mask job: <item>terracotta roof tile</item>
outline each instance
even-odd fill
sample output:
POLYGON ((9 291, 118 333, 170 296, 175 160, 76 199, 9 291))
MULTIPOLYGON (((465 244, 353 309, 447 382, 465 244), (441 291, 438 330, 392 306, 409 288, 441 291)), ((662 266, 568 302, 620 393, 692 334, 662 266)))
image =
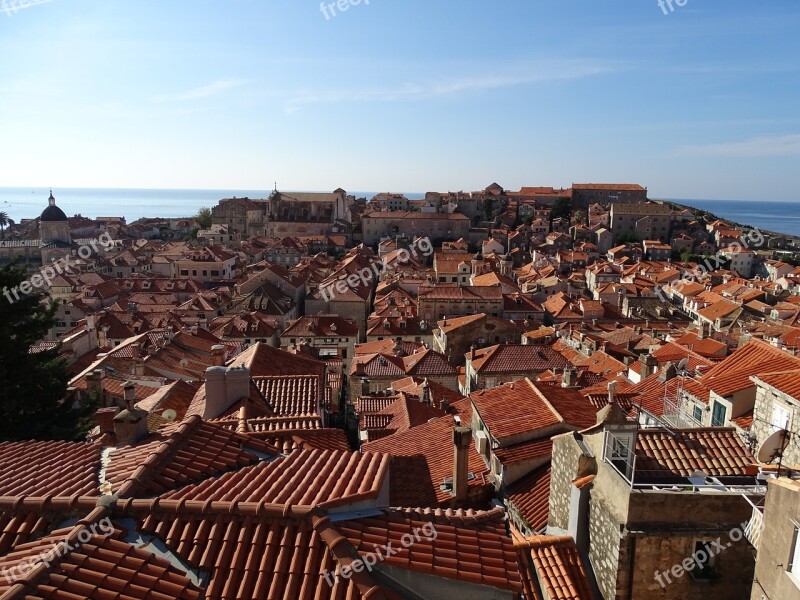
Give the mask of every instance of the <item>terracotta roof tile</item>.
POLYGON ((518 553, 525 594, 528 599, 569 600, 590 600, 594 597, 587 574, 574 541, 571 537, 534 536, 522 539, 516 536, 515 545, 518 553), (544 588, 544 594, 539 593, 539 580, 544 588))
POLYGON ((733 428, 698 428, 676 430, 674 436, 665 430, 655 429, 640 429, 637 439, 635 473, 636 478, 686 477, 699 470, 704 472, 709 476, 746 476, 746 467, 756 460, 733 428))
MULTIPOLYGON (((388 453, 392 456, 390 475, 390 503, 395 506, 435 507, 449 504, 452 500, 451 492, 440 489, 443 479, 453 477, 453 452, 452 431, 456 425, 453 416, 448 415, 389 437, 366 443, 361 447, 364 451, 388 453)), ((473 439, 468 456, 468 470, 476 476, 467 483, 473 494, 480 495, 490 490, 491 486, 488 480, 489 471, 482 457, 476 452, 473 439)), ((461 413, 461 423, 469 423, 472 407, 466 399, 451 406, 461 413)))
POLYGON ((502 344, 476 351, 476 357, 472 362, 473 367, 480 375, 489 375, 495 373, 518 372, 539 372, 551 369, 562 369, 568 365, 567 360, 551 346, 512 344, 502 344))
POLYGON ((507 502, 515 509, 531 530, 538 532, 544 531, 547 525, 549 513, 549 504, 551 473, 550 461, 546 465, 541 466, 506 488, 506 494, 507 502))
MULTIPOLYGON (((164 559, 142 549, 138 549, 122 540, 122 532, 118 528, 110 535, 91 535, 88 540, 51 558, 49 565, 38 560, 32 570, 23 570, 17 578, 3 578, 0 582, 0 593, 8 592, 15 581, 26 582, 25 597, 64 600, 89 598, 97 600, 115 598, 122 600, 160 600, 181 599, 194 600, 202 597, 202 591, 189 580, 184 573, 164 559)), ((0 567, 6 574, 26 562, 58 547, 66 547, 63 542, 81 526, 70 529, 58 530, 34 542, 16 546, 13 551, 0 559, 0 567)))
POLYGON ((249 467, 166 494, 162 498, 169 499, 213 501, 262 502, 300 506, 316 506, 335 507, 370 499, 377 500, 389 470, 389 456, 368 452, 362 453, 316 450, 299 450, 286 457, 249 467))
POLYGON ((124 497, 135 492, 139 496, 150 496, 246 466, 257 464, 266 457, 277 455, 277 450, 266 443, 226 429, 218 424, 203 421, 196 415, 179 424, 174 424, 136 444, 116 449, 109 454, 105 477, 112 485, 113 492, 124 497))
POLYGON ((699 380, 710 389, 724 397, 754 385, 750 377, 759 373, 786 371, 800 369, 800 359, 763 341, 753 338, 745 345, 704 373, 699 380))
POLYGON ((86 443, 53 441, 49 442, 26 441, 24 442, 0 442, 0 496, 24 496, 73 495, 98 496, 102 446, 86 443))
POLYGON ((511 538, 507 536, 504 523, 480 522, 476 523, 462 522, 457 526, 429 521, 418 517, 413 513, 393 513, 337 523, 337 529, 345 536, 361 555, 375 552, 375 546, 390 543, 397 552, 383 561, 388 565, 444 578, 485 585, 518 593, 522 591, 515 552, 511 538), (402 543, 404 535, 411 535, 414 541, 410 545, 402 543), (422 530, 418 539, 411 533, 416 529, 422 530), (432 535, 425 535, 429 530, 432 535))

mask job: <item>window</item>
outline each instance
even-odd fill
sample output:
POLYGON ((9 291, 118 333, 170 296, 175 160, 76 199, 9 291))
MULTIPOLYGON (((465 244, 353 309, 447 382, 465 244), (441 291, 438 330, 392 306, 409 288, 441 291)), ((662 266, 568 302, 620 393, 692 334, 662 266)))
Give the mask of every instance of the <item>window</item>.
POLYGON ((693 411, 693 419, 699 423, 702 423, 702 408, 699 406, 694 406, 693 411))
POLYGON ((694 545, 694 551, 693 556, 695 561, 695 566, 690 572, 693 579, 697 581, 709 581, 715 576, 714 565, 714 550, 710 542, 705 540, 697 540, 694 545))
POLYGON ((726 407, 718 402, 714 402, 711 425, 713 427, 720 427, 725 425, 726 419, 726 415, 727 411, 726 407))
POLYGON ((784 429, 788 429, 791 414, 788 408, 776 403, 773 406, 773 412, 771 422, 773 432, 784 429))
POLYGON ((180 272, 181 276, 188 276, 188 270, 184 269, 183 268, 180 272))
POLYGON ((787 570, 790 574, 796 585, 800 586, 800 524, 792 520, 793 530, 793 539, 791 547, 791 554, 787 570))

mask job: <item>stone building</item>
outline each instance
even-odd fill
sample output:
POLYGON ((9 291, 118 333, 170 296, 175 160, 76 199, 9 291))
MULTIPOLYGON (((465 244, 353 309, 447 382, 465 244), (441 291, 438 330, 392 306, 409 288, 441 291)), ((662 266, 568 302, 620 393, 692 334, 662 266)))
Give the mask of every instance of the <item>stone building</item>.
POLYGON ((782 429, 788 429, 789 433, 783 453, 783 463, 789 465, 800 465, 800 370, 761 374, 749 378, 756 384, 756 396, 750 433, 756 444, 761 444, 773 433, 782 429))
POLYGON ((632 235, 640 239, 653 239, 665 243, 669 242, 671 223, 671 210, 669 205, 649 202, 623 203, 616 202, 611 205, 610 227, 615 239, 623 235, 632 235))
POLYGON ((703 428, 678 430, 640 429, 615 402, 598 412, 598 424, 589 429, 553 437, 552 470, 548 535, 571 534, 580 552, 589 559, 601 596, 607 600, 637 600, 643 597, 676 600, 748 598, 754 569, 753 547, 748 537, 752 531, 752 503, 763 499, 763 487, 751 472, 752 455, 732 428, 703 428), (722 550, 713 543, 722 540, 722 550))
POLYGON ((640 202, 645 202, 647 198, 647 189, 637 184, 572 184, 572 198, 574 206, 579 207, 588 207, 592 204, 598 203, 607 204, 613 202, 635 203, 640 202))
POLYGON ((763 529, 760 536, 751 600, 784 600, 800 598, 800 481, 784 477, 769 480, 763 515, 763 529))
POLYGON ((275 190, 270 196, 268 202, 268 221, 266 225, 266 235, 277 237, 300 235, 326 235, 339 230, 334 225, 338 223, 343 226, 352 222, 349 205, 353 198, 347 195, 345 190, 339 188, 330 193, 292 192, 282 192, 275 190))
POLYGON ((412 239, 419 236, 429 237, 434 243, 443 240, 450 240, 469 236, 470 218, 460 213, 438 213, 377 211, 365 213, 362 217, 363 243, 372 245, 386 238, 395 238, 399 236, 406 236, 412 239))
POLYGON ((231 242, 239 242, 254 237, 264 235, 264 228, 266 220, 267 204, 265 200, 253 200, 246 198, 232 198, 220 200, 217 206, 212 208, 212 225, 226 226, 228 235, 232 236, 231 242))

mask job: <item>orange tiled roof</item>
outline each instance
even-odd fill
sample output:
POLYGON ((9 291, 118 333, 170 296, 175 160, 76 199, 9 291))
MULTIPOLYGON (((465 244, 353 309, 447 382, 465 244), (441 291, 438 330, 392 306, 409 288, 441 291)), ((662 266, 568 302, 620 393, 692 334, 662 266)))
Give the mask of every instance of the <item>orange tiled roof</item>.
POLYGON ((57 495, 68 496, 73 495, 98 496, 101 446, 89 443, 54 441, 25 441, 23 442, 0 442, 0 496, 38 496, 57 495))
MULTIPOLYGON (((372 452, 383 452, 392 455, 390 475, 390 501, 393 506, 437 507, 451 504, 452 495, 440 487, 444 479, 453 476, 453 453, 452 430, 456 426, 453 416, 449 415, 397 434, 364 444, 361 450, 372 452)), ((477 452, 473 441, 468 454, 468 470, 476 476, 467 483, 475 495, 489 491, 491 485, 488 480, 489 470, 483 459, 477 452)), ((469 423, 471 416, 471 404, 465 399, 450 406, 461 413, 461 423, 469 423)))
POLYGON ((113 450, 109 455, 105 475, 105 480, 111 482, 113 492, 121 496, 130 496, 134 491, 139 495, 154 495, 179 486, 213 477, 225 472, 256 464, 266 456, 277 456, 277 450, 264 442, 228 430, 218 424, 202 421, 199 416, 193 416, 180 423, 176 423, 153 434, 142 442, 113 450))
POLYGON ((780 372, 761 373, 755 376, 761 381, 768 385, 789 396, 796 399, 800 399, 800 369, 780 372))
POLYGON ((308 450, 301 450, 269 462, 261 462, 253 466, 165 494, 164 499, 188 501, 264 502, 278 504, 313 507, 320 506, 331 508, 355 503, 368 499, 376 500, 380 494, 389 470, 389 458, 386 454, 308 450))
POLYGON ((525 538, 515 533, 515 546, 518 554, 525 595, 528 600, 588 600, 594 597, 586 571, 574 540, 569 536, 534 536, 525 538), (542 584, 546 593, 540 593, 539 580, 542 584))
POLYGON ((476 356, 471 365, 478 373, 483 375, 495 373, 512 372, 525 372, 544 371, 550 369, 562 369, 568 365, 567 360, 551 346, 512 344, 500 344, 476 351, 476 356))
POLYGON ((699 428, 676 430, 674 434, 660 429, 644 429, 639 431, 636 448, 636 477, 686 477, 699 470, 710 476, 729 476, 746 475, 746 467, 755 461, 754 457, 733 428, 699 428))
POLYGON ((486 585, 516 593, 522 592, 518 566, 513 545, 507 535, 502 513, 498 512, 494 521, 482 519, 478 524, 462 518, 458 526, 439 522, 434 524, 436 531, 436 540, 429 540, 424 535, 409 548, 402 547, 401 537, 404 533, 415 528, 422 528, 432 521, 412 512, 395 512, 388 514, 339 523, 336 527, 353 545, 360 554, 374 552, 374 544, 384 545, 390 542, 399 552, 385 560, 386 565, 445 578, 486 585))
POLYGON ((549 462, 526 475, 506 488, 506 496, 508 501, 517 511, 527 524, 531 530, 538 532, 544 531, 547 525, 549 513, 549 504, 551 473, 551 466, 549 462))
POLYGON ((191 582, 187 576, 167 560, 133 546, 123 540, 123 531, 117 528, 109 535, 98 535, 86 536, 81 534, 92 532, 86 525, 54 531, 37 541, 15 546, 12 552, 0 558, 0 567, 3 573, 14 573, 23 561, 33 560, 57 547, 65 549, 47 565, 39 559, 29 578, 24 570, 18 579, 12 576, 0 578, 0 594, 10 593, 10 597, 23 597, 10 592, 11 588, 27 582, 23 594, 28 598, 76 599, 81 598, 118 598, 128 600, 194 600, 202 597, 202 590, 191 582), (72 542, 65 545, 67 538, 72 542))
POLYGON ((753 386, 750 377, 759 373, 784 371, 800 369, 800 359, 763 341, 753 338, 745 345, 707 371, 699 380, 705 385, 724 398, 735 392, 753 386))

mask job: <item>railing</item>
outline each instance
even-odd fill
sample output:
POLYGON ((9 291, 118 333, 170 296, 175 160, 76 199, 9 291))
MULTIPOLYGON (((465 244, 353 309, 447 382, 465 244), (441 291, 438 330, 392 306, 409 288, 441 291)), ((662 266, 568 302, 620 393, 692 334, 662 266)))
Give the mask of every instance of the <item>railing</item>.
POLYGON ((701 426, 703 424, 698 421, 684 408, 685 404, 679 396, 674 399, 664 397, 662 418, 675 428, 692 428, 701 426))

